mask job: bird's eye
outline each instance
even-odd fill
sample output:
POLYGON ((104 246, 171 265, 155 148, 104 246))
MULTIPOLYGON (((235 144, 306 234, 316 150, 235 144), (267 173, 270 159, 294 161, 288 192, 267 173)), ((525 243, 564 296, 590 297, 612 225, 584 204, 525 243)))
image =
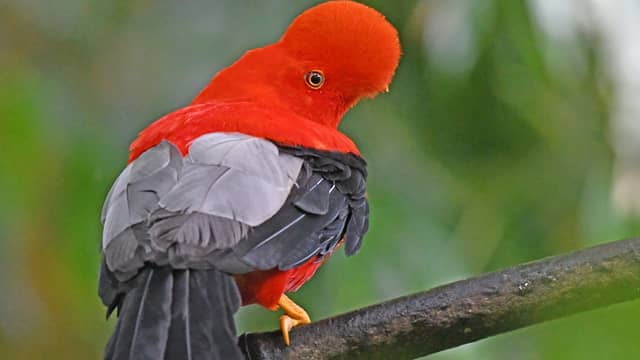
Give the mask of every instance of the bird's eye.
POLYGON ((308 86, 313 89, 319 89, 324 84, 325 78, 323 72, 319 70, 313 70, 305 74, 305 81, 307 85, 308 86))

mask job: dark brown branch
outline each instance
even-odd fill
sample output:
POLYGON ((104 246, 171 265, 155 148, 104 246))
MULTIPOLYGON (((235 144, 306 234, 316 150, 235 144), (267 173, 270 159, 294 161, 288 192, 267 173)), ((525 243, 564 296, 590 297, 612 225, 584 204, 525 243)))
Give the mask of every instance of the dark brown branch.
POLYGON ((640 297, 640 238, 614 242, 584 250, 549 258, 449 284, 427 291, 395 299, 294 329, 291 334, 292 347, 285 347, 279 331, 241 335, 240 343, 248 359, 331 359, 335 358, 366 359, 415 358, 544 321, 563 317, 576 313, 634 299, 640 297))

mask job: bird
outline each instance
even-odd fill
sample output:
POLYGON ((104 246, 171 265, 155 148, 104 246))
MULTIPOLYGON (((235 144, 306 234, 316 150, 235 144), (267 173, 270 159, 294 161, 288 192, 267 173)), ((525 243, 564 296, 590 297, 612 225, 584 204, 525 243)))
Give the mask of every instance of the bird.
POLYGON ((284 310, 279 322, 285 345, 289 345, 291 328, 312 322, 307 312, 286 294, 297 291, 340 246, 349 257, 358 251, 369 225, 369 206, 366 187, 367 165, 356 144, 337 127, 346 112, 360 101, 388 91, 402 53, 397 30, 379 11, 354 1, 338 0, 321 3, 300 13, 276 42, 248 51, 232 64, 218 72, 188 105, 164 115, 143 129, 130 146, 128 163, 114 181, 103 205, 101 220, 103 224, 98 292, 109 317, 115 310, 118 319, 105 350, 104 359, 242 359, 233 317, 241 305, 258 304, 271 311, 284 310))

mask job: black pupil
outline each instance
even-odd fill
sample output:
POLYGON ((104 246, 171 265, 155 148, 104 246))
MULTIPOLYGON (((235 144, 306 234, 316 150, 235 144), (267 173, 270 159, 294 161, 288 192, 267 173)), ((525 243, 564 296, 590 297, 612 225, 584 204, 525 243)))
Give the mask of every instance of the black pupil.
POLYGON ((319 85, 322 81, 322 77, 319 73, 315 72, 312 72, 310 75, 309 80, 311 84, 315 86, 319 85))

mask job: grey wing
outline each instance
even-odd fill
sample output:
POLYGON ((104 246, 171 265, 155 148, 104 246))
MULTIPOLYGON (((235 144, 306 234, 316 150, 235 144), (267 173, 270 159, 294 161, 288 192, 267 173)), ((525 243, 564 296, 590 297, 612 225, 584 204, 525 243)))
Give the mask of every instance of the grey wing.
POLYGON ((143 154, 134 162, 128 165, 115 182, 108 195, 102 210, 102 220, 103 226, 102 249, 109 268, 120 273, 134 273, 147 260, 153 257, 154 253, 148 234, 148 218, 150 213, 157 209, 160 197, 164 196, 177 183, 179 174, 183 165, 182 156, 176 148, 167 142, 163 142, 143 154))
POLYGON ((108 196, 103 212, 103 251, 107 269, 121 281, 131 278, 147 262, 179 268, 215 268, 232 274, 274 268, 291 269, 315 256, 322 257, 330 253, 344 237, 347 255, 357 252, 368 226, 368 205, 365 194, 366 163, 354 155, 324 152, 309 149, 280 147, 266 140, 240 134, 216 133, 202 136, 194 141, 185 159, 174 146, 165 142, 147 151, 123 171, 108 196))
POLYGON ((282 149, 306 160, 296 183, 284 205, 274 216, 262 224, 252 229, 247 238, 234 247, 235 254, 256 269, 264 270, 274 268, 285 270, 293 268, 315 257, 319 260, 332 252, 339 243, 344 239, 346 255, 351 255, 359 249, 362 239, 368 228, 369 207, 366 198, 366 173, 364 160, 348 161, 352 155, 322 152, 302 148, 290 149, 282 149))
POLYGON ((269 141, 237 133, 215 133, 202 136, 194 141, 184 159, 177 149, 166 141, 147 151, 125 169, 116 181, 108 196, 103 209, 103 233, 102 248, 107 267, 121 280, 130 279, 147 260, 160 265, 169 264, 178 268, 192 267, 197 268, 215 267, 230 272, 244 272, 252 270, 251 266, 238 259, 232 248, 245 238, 251 228, 263 223, 277 213, 286 201, 297 178, 303 162, 302 158, 280 152, 277 146, 269 141))

